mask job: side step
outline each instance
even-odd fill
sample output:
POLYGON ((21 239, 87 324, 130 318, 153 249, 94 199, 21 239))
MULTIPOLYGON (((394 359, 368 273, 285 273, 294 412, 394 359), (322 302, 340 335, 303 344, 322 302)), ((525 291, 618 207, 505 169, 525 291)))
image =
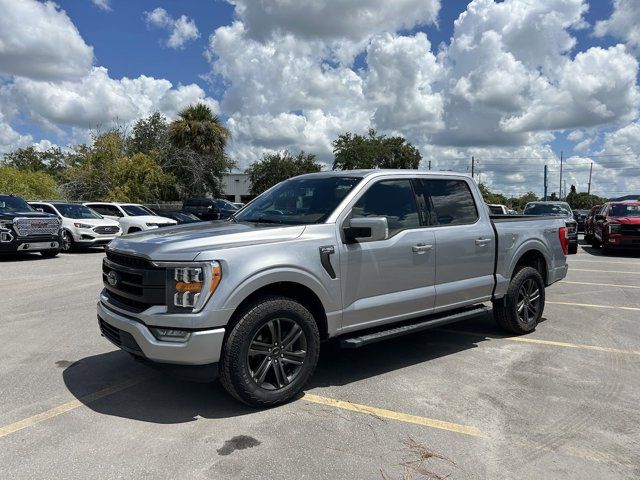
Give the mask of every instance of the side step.
POLYGON ((369 344, 394 338, 408 334, 471 318, 485 314, 490 311, 490 308, 482 305, 451 314, 442 316, 429 317, 420 321, 393 327, 375 330, 360 336, 344 338, 340 340, 340 347, 345 348, 352 349, 361 347, 369 344))

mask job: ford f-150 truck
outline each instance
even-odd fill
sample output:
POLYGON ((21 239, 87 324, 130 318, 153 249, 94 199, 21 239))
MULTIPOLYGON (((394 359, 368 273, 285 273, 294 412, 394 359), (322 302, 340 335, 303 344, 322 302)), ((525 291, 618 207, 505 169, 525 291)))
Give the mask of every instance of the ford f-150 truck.
POLYGON ((602 246, 604 252, 606 253, 613 249, 635 249, 640 250, 640 202, 634 201, 628 201, 624 202, 613 202, 604 204, 600 212, 596 214, 594 219, 593 234, 591 241, 592 246, 597 247, 602 246))
POLYGON ((511 215, 491 218, 476 184, 466 175, 412 171, 378 170, 325 172, 300 176, 284 181, 262 194, 229 220, 170 227, 116 238, 108 247, 102 270, 104 285, 97 308, 99 326, 103 335, 117 346, 139 358, 161 364, 199 366, 217 374, 226 390, 237 399, 254 406, 270 406, 286 401, 298 394, 314 372, 322 340, 336 337, 345 348, 355 348, 381 340, 473 317, 488 311, 490 301, 498 324, 509 332, 520 334, 534 331, 544 309, 546 287, 566 276, 568 240, 565 218, 511 215))
POLYGON ((56 216, 36 211, 28 205, 26 201, 17 196, 0 194, 0 254, 5 253, 39 252, 46 257, 54 257, 59 253, 61 244, 61 224, 56 216))

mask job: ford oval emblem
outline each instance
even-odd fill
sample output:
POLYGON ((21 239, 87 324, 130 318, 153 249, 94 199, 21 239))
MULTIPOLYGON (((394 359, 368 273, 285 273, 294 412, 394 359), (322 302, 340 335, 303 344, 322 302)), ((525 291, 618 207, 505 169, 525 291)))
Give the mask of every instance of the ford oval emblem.
POLYGON ((107 280, 109 284, 109 285, 114 286, 118 285, 119 277, 115 270, 111 270, 107 275, 107 280))

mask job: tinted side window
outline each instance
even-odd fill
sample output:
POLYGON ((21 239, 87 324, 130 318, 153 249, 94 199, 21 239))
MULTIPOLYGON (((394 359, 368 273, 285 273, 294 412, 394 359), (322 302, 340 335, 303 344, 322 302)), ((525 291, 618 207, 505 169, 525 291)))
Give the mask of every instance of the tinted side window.
POLYGON ((57 212, 51 207, 47 205, 40 205, 40 208, 46 213, 52 214, 57 216, 57 212))
POLYGON ((121 217, 122 215, 119 210, 115 206, 107 205, 88 205, 90 209, 91 208, 102 215, 115 216, 121 217))
POLYGON ((439 180, 422 180, 425 193, 430 199, 430 212, 429 216, 431 225, 456 225, 471 224, 476 222, 478 218, 478 212, 470 189, 467 183, 461 180, 439 180))
POLYGON ((383 216, 387 218, 390 237, 404 229, 419 227, 420 223, 415 197, 410 180, 383 180, 372 185, 357 202, 352 209, 352 218, 367 217, 378 217, 383 216))

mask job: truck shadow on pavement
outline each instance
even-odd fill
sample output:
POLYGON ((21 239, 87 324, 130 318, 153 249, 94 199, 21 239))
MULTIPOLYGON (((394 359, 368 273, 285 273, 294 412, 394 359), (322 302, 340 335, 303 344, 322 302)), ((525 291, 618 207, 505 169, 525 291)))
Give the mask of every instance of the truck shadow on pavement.
POLYGON ((640 250, 610 250, 605 253, 602 248, 594 248, 582 238, 579 242, 579 253, 583 252, 590 255, 595 257, 614 258, 640 258, 640 250))
MULTIPOLYGON (((242 404, 228 395, 217 381, 212 383, 198 383, 186 381, 160 373, 144 364, 135 360, 128 354, 118 350, 85 358, 67 365, 63 372, 63 379, 69 391, 90 409, 101 414, 160 424, 171 424, 195 421, 199 416, 210 419, 234 417, 254 413, 258 411, 242 404), (110 389, 105 395, 95 394, 110 389)), ((504 333, 495 326, 490 314, 482 317, 453 325, 445 329, 435 329, 371 345, 355 350, 345 350, 338 347, 337 342, 323 343, 319 364, 315 374, 306 390, 320 387, 345 385, 423 363, 427 375, 430 360, 446 356, 477 347, 479 343, 494 338, 504 337, 504 333)))

